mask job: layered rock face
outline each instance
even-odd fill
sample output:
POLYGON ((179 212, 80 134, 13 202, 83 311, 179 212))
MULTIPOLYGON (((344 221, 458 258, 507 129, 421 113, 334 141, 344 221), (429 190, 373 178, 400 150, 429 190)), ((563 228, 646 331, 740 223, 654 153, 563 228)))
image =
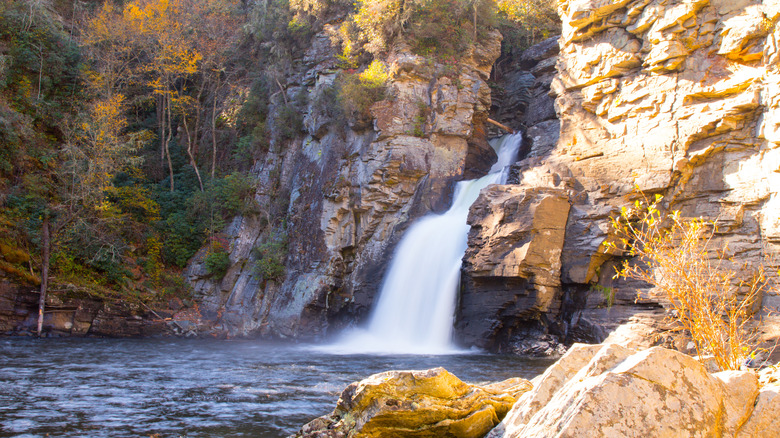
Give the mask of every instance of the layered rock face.
MULTIPOLYGON (((613 280, 615 259, 605 252, 603 243, 610 231, 609 217, 620 207, 644 195, 663 194, 665 208, 679 210, 684 217, 699 217, 719 223, 712 248, 728 247, 726 257, 750 265, 766 262, 765 255, 777 254, 778 235, 780 147, 779 67, 780 7, 775 1, 738 0, 734 1, 573 0, 558 2, 563 28, 557 59, 558 74, 550 84, 560 125, 560 138, 552 145, 539 122, 529 123, 529 154, 515 167, 517 186, 488 188, 471 215, 470 249, 464 261, 467 280, 459 314, 461 336, 478 345, 495 348, 514 346, 531 326, 569 340, 600 340, 604 332, 632 319, 649 332, 661 304, 649 299, 636 300, 637 285, 613 280), (522 225, 514 221, 512 207, 504 195, 509 190, 526 205, 522 225), (487 302, 491 309, 484 322, 474 326, 474 303, 487 302), (550 197, 566 200, 570 208, 541 208, 550 197), (520 237, 478 249, 483 244, 513 233, 520 237), (543 263, 535 261, 539 254, 546 254, 543 263)), ((764 307, 775 307, 779 300, 774 290, 763 296, 764 307)), ((553 58, 534 60, 531 54, 528 61, 542 72, 553 58)), ((536 110, 525 110, 534 119, 536 110)))
POLYGON ((566 355, 533 381, 534 389, 523 394, 499 426, 490 432, 488 438, 533 437, 636 437, 659 436, 690 437, 776 437, 780 432, 776 414, 768 415, 766 407, 777 404, 778 386, 770 384, 759 387, 758 375, 753 371, 708 372, 704 365, 687 355, 659 347, 639 352, 616 344, 596 345, 575 344, 566 355))
MULTIPOLYGON (((304 115, 305 132, 286 144, 272 144, 272 152, 254 167, 259 183, 256 199, 261 206, 280 202, 287 204, 285 225, 289 233, 289 255, 286 260, 287 274, 283 281, 265 281, 256 273, 254 247, 259 246, 268 226, 262 217, 240 217, 226 231, 232 265, 223 279, 215 281, 208 276, 200 255, 186 271, 201 301, 201 310, 208 323, 206 329, 233 335, 257 334, 282 337, 319 338, 327 331, 361 319, 370 308, 391 251, 411 219, 432 210, 444 210, 454 181, 462 179, 466 171, 486 171, 491 164, 484 159, 492 153, 481 127, 490 106, 490 91, 486 81, 500 50, 500 34, 493 33, 462 58, 454 69, 413 54, 401 44, 393 48, 385 61, 390 71, 389 98, 371 107, 373 121, 352 120, 350 127, 341 126, 331 107, 339 104, 327 93, 336 76, 336 53, 325 31, 316 37, 295 75, 286 78, 287 101, 308 101, 304 115)), ((282 96, 275 95, 276 104, 281 106, 282 96)))
POLYGON ((444 437, 477 438, 485 435, 503 418, 520 395, 532 388, 529 382, 518 377, 482 387, 467 384, 442 368, 420 371, 390 371, 374 375, 348 386, 343 392, 334 411, 331 415, 318 418, 304 426, 295 437, 304 438, 371 437, 444 437))

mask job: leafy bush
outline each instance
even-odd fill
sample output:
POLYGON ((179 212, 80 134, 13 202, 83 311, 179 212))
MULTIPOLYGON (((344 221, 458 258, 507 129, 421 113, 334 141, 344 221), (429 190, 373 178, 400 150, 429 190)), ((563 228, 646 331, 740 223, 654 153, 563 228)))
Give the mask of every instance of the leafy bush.
POLYGON ((204 260, 204 264, 209 275, 213 276, 217 279, 222 279, 225 275, 231 264, 229 257, 229 254, 225 248, 218 246, 220 247, 211 248, 207 253, 204 260))
POLYGON ((284 230, 277 229, 266 234, 262 241, 262 243, 253 249, 254 254, 257 259, 256 266, 256 272, 264 281, 271 280, 279 281, 283 279, 286 273, 286 269, 284 263, 287 255, 288 245, 288 239, 287 234, 284 230))
POLYGON ((708 246, 715 231, 715 223, 701 219, 685 219, 677 212, 662 214, 658 208, 661 197, 657 195, 653 202, 636 202, 632 208, 623 208, 620 215, 611 222, 618 238, 606 244, 609 249, 635 258, 625 261, 618 271, 617 276, 646 282, 654 287, 651 293, 667 301, 672 310, 670 320, 689 334, 699 355, 711 354, 723 370, 738 370, 746 357, 756 350, 757 336, 750 326, 753 307, 767 286, 763 268, 750 269, 734 267, 725 254, 727 248, 717 252, 708 246))
POLYGON ((412 134, 417 137, 425 137, 425 128, 429 117, 431 113, 431 109, 429 105, 422 100, 417 101, 418 112, 414 119, 414 126, 412 134))
POLYGON ((497 4, 499 11, 499 26, 504 38, 502 47, 515 47, 526 48, 561 32, 561 23, 557 11, 557 4, 555 0, 498 0, 497 4))
POLYGON ((378 54, 386 51, 393 40, 398 37, 404 37, 409 43, 417 54, 434 56, 459 57, 468 52, 468 47, 484 35, 484 31, 495 26, 495 2, 486 0, 359 0, 357 13, 352 18, 360 30, 360 36, 368 51, 378 54))
POLYGON ((386 83, 389 77, 387 70, 381 61, 375 60, 361 73, 342 72, 336 83, 338 94, 337 98, 344 114, 354 120, 363 121, 371 120, 370 108, 373 104, 386 98, 386 83))
POLYGON ((279 108, 276 113, 275 124, 276 130, 281 140, 290 140, 296 137, 303 129, 303 116, 293 105, 288 104, 279 108))

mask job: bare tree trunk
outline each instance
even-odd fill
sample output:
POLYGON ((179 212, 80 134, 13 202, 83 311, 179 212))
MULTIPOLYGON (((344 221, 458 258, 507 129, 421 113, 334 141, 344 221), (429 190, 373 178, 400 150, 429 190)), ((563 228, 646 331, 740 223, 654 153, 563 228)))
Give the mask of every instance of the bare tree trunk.
POLYGON ((194 142, 187 123, 186 118, 184 118, 183 123, 187 137, 187 153, 191 164, 196 174, 201 192, 203 192, 204 188, 199 170, 193 152, 193 144, 194 142))
POLYGON ((475 46, 477 43, 477 1, 479 0, 474 0, 473 7, 473 12, 474 12, 473 16, 474 36, 474 42, 475 46))
POLYGON ((38 84, 37 95, 37 101, 40 102, 41 96, 42 77, 43 65, 43 50, 42 43, 39 47, 39 57, 40 61, 39 70, 38 84))
POLYGON ((206 80, 204 79, 198 92, 196 100, 196 114, 194 127, 193 132, 194 155, 197 157, 200 153, 200 145, 199 132, 203 132, 200 128, 201 118, 203 111, 201 103, 201 100, 205 86, 206 80))
POLYGON ((169 146, 170 141, 172 136, 172 132, 171 119, 172 118, 170 102, 170 97, 166 98, 167 108, 167 137, 164 144, 164 151, 167 158, 167 162, 169 171, 170 179, 170 191, 173 192, 175 188, 174 187, 174 176, 171 157, 169 146))
POLYGON ((159 95, 157 101, 157 119, 160 131, 161 157, 161 165, 165 158, 165 126, 165 113, 166 109, 165 104, 164 95, 159 95))
POLYGON ((286 107, 289 103, 288 100, 286 96, 286 92, 284 88, 281 84, 278 78, 274 77, 276 78, 274 78, 279 88, 283 98, 286 107))
POLYGON ((42 267, 40 291, 38 311, 37 334, 40 338, 42 331, 48 283, 48 279, 50 259, 50 246, 51 248, 50 233, 49 220, 48 216, 44 216, 42 227, 42 267))
POLYGON ((212 137, 212 153, 211 174, 211 178, 214 179, 215 175, 215 171, 217 155, 216 125, 216 116, 217 98, 220 85, 219 77, 217 77, 217 84, 214 90, 213 104, 212 109, 211 119, 212 137))

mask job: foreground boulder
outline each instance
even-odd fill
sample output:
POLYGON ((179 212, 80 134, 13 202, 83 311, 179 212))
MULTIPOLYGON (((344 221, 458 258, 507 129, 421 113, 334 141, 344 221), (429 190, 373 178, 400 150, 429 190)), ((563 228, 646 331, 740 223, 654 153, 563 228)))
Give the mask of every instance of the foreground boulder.
POLYGON ((595 437, 780 437, 780 401, 777 384, 767 384, 759 390, 758 375, 752 371, 733 371, 709 373, 703 364, 683 353, 658 347, 639 352, 614 344, 599 346, 575 344, 564 357, 533 381, 535 387, 521 397, 499 426, 490 432, 488 438, 595 437))
POLYGON ((318 418, 307 424, 294 436, 311 438, 364 437, 482 437, 498 424, 510 409, 520 395, 532 387, 527 380, 516 378, 483 387, 466 384, 441 367, 423 371, 390 371, 373 375, 361 381, 350 384, 342 393, 335 410, 331 415, 318 418))

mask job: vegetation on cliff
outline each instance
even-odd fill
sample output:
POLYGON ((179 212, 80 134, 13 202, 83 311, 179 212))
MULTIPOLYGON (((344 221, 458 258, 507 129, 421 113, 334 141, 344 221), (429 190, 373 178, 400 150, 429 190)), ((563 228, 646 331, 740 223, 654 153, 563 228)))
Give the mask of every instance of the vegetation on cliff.
POLYGON ((206 244, 209 272, 218 278, 226 273, 231 242, 213 244, 232 216, 259 213, 272 228, 260 271, 267 280, 282 276, 285 246, 277 237, 286 235, 285 211, 274 205, 256 205, 250 169, 264 154, 277 151, 301 133, 306 95, 289 99, 286 81, 315 35, 327 24, 337 24, 333 42, 339 46, 341 71, 330 95, 320 96, 334 116, 353 128, 371 126, 370 105, 385 98, 388 73, 381 57, 399 40, 410 46, 417 53, 441 60, 458 58, 487 31, 498 26, 516 29, 524 2, 481 0, 349 1, 339 0, 210 0, 40 1, 0 0, 0 195, 0 243, 3 249, 0 269, 5 277, 32 287, 51 276, 58 291, 122 300, 163 301, 172 297, 189 298, 189 293, 178 278, 180 269, 206 244))
POLYGON ((700 356, 711 355, 722 370, 739 370, 757 351, 757 332, 752 318, 760 299, 768 285, 763 266, 741 266, 728 255, 728 247, 712 249, 709 241, 717 230, 717 222, 694 218, 683 218, 678 211, 663 215, 660 209, 661 196, 657 194, 654 201, 638 201, 630 208, 623 207, 620 215, 612 221, 618 240, 606 241, 606 246, 617 254, 625 254, 632 258, 623 262, 615 276, 637 280, 653 286, 652 294, 670 307, 669 318, 674 328, 689 336, 700 356))

